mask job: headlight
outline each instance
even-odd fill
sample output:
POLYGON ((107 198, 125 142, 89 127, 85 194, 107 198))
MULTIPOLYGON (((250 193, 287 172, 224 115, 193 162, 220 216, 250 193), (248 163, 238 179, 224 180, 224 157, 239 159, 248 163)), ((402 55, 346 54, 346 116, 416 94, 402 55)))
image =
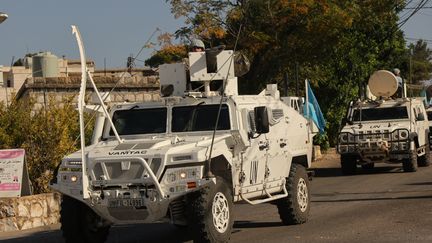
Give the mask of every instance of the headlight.
POLYGON ((78 177, 74 175, 73 174, 70 178, 71 182, 76 182, 78 179, 78 177))
POLYGON ((191 167, 177 168, 167 169, 167 170, 163 179, 163 182, 167 184, 171 184, 181 182, 186 182, 192 180, 201 179, 202 175, 202 166, 193 166, 195 167, 191 167))
POLYGON ((339 137, 340 141, 340 142, 345 143, 349 142, 348 141, 348 133, 341 133, 339 137))
POLYGON ((408 131, 406 130, 397 130, 393 131, 392 135, 392 139, 395 140, 404 140, 408 139, 409 135, 408 131))
POLYGON ((354 143, 355 141, 355 136, 353 134, 349 133, 348 134, 348 140, 350 143, 354 143))
POLYGON ((81 176, 75 173, 67 172, 62 172, 58 175, 60 176, 60 180, 65 183, 70 183, 74 184, 75 183, 80 182, 81 176))
POLYGON ((75 166, 80 165, 82 165, 82 162, 80 161, 67 161, 67 165, 75 166))
POLYGON ((203 174, 202 169, 203 171, 203 166, 196 166, 192 167, 177 168, 167 169, 167 170, 162 180, 162 187, 165 191, 173 193, 183 192, 188 189, 192 189, 196 188, 196 180, 201 179, 203 174))
POLYGON ((354 143, 355 141, 355 136, 353 134, 346 132, 342 133, 340 133, 339 137, 340 143, 354 143))
POLYGON ((399 134, 401 139, 407 139, 408 137, 408 132, 406 131, 402 131, 404 130, 400 131, 400 133, 399 134))

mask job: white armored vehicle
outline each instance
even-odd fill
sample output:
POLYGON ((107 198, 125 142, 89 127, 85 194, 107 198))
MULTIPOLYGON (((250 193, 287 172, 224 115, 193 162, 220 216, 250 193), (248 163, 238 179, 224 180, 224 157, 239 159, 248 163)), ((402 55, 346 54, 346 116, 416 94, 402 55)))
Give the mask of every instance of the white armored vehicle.
POLYGON ((406 94, 399 98, 391 98, 398 88, 396 77, 390 72, 381 70, 374 73, 369 80, 369 89, 372 94, 368 100, 352 102, 349 105, 346 117, 342 120, 342 128, 339 135, 337 149, 341 156, 341 166, 343 174, 354 174, 359 163, 364 170, 369 170, 374 168, 374 164, 379 162, 394 163, 402 163, 404 172, 413 172, 417 170, 417 166, 426 166, 430 165, 429 128, 427 116, 424 104, 422 98, 406 98, 406 94))
MULTIPOLYGON (((190 226, 196 242, 225 242, 229 240, 233 224, 233 203, 243 201, 252 204, 271 202, 276 205, 283 224, 295 224, 304 223, 308 217, 310 205, 309 178, 306 169, 311 166, 313 136, 311 124, 301 113, 301 99, 293 97, 280 97, 276 85, 270 85, 258 95, 238 95, 232 51, 222 51, 216 57, 217 69, 212 73, 208 72, 205 52, 189 53, 189 82, 201 81, 204 85, 204 91, 185 91, 187 82, 185 64, 168 64, 160 66, 160 80, 164 97, 158 102, 112 104, 108 112, 103 104, 96 123, 92 144, 83 150, 66 156, 62 161, 52 188, 63 194, 61 217, 63 234, 67 242, 104 242, 112 224, 146 223, 165 221, 180 226, 190 226), (221 79, 226 86, 218 91, 210 90, 210 80, 221 79)), ((81 53, 83 49, 76 30, 81 53)), ((94 83, 89 72, 87 76, 94 83)), ((84 66, 83 73, 87 73, 84 66)))
POLYGON ((432 106, 429 106, 426 110, 429 123, 429 146, 431 149, 432 143, 432 106))

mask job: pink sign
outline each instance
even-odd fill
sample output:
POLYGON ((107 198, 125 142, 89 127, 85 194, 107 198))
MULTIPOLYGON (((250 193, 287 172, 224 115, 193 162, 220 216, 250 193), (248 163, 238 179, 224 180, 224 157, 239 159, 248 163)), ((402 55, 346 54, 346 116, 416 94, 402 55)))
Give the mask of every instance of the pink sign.
POLYGON ((19 183, 4 183, 0 184, 0 191, 9 191, 20 190, 21 186, 21 184, 19 183))
POLYGON ((23 172, 25 151, 22 149, 8 149, 6 150, 0 150, 0 198, 7 197, 17 197, 21 196, 22 181, 23 177, 23 172))
POLYGON ((24 150, 20 149, 15 149, 11 150, 0 150, 0 159, 7 159, 16 158, 24 155, 24 150))

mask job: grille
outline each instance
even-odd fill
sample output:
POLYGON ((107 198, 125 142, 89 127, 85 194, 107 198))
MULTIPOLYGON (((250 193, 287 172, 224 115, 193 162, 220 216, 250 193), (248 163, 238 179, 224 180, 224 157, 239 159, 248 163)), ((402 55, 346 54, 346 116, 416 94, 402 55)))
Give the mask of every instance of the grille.
POLYGON ((284 115, 283 110, 281 109, 273 109, 272 112, 273 119, 277 120, 283 117, 284 115))
POLYGON ((151 148, 154 144, 155 143, 139 143, 141 144, 137 144, 134 148, 136 150, 143 149, 147 149, 151 148))
POLYGON ((131 149, 136 145, 134 144, 133 144, 124 143, 120 144, 113 149, 115 150, 127 150, 131 149))
POLYGON ((370 130, 368 131, 359 131, 359 135, 358 138, 360 141, 373 140, 379 140, 377 139, 385 140, 389 140, 391 135, 389 131, 390 130, 370 130))
POLYGON ((109 178, 118 180, 127 179, 138 179, 142 177, 143 175, 144 170, 144 166, 140 163, 136 162, 131 162, 130 164, 130 168, 127 170, 122 170, 121 166, 121 162, 114 162, 110 163, 105 163, 105 164, 109 178))
MULTIPOLYGON (((138 161, 111 161, 107 162, 100 162, 95 164, 93 168, 93 172, 96 180, 100 180, 105 178, 111 180, 130 180, 143 178, 146 174, 144 165, 138 161), (123 168, 122 167, 122 162, 124 163, 123 168)), ((161 165, 161 158, 154 158, 149 165, 153 173, 157 174, 158 171, 161 165)))

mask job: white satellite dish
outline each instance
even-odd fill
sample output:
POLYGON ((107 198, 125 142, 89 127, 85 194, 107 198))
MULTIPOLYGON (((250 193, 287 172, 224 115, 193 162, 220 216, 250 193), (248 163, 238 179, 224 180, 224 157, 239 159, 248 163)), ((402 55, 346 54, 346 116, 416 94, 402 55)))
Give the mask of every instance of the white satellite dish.
POLYGON ((8 17, 8 15, 6 13, 0 12, 0 23, 4 22, 8 17))
POLYGON ((392 72, 385 70, 380 70, 375 72, 374 72, 369 79, 368 84, 370 90, 373 95, 377 97, 389 97, 396 93, 396 92, 398 88, 398 81, 396 77, 392 72))

